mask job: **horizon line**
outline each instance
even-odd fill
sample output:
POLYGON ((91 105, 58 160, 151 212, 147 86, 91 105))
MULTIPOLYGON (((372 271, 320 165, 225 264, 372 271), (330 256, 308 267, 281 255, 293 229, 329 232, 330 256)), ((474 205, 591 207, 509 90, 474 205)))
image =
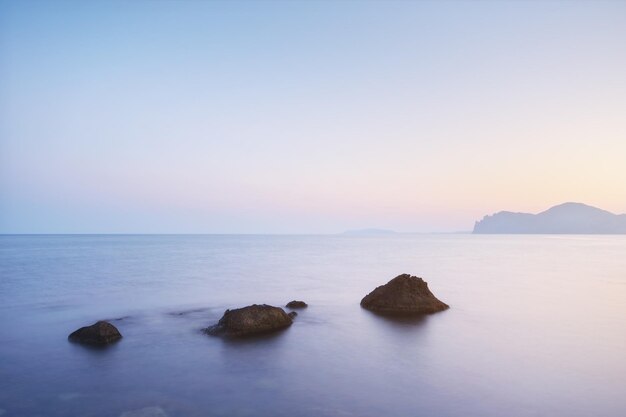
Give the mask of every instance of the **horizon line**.
POLYGON ((423 234, 471 234, 471 231, 435 232, 392 232, 380 234, 374 233, 353 233, 349 233, 345 232, 325 233, 162 233, 156 232, 152 233, 138 232, 140 233, 126 232, 96 233, 85 232, 71 233, 60 232, 62 233, 0 233, 0 236, 347 236, 351 237, 366 236, 383 236, 423 234))

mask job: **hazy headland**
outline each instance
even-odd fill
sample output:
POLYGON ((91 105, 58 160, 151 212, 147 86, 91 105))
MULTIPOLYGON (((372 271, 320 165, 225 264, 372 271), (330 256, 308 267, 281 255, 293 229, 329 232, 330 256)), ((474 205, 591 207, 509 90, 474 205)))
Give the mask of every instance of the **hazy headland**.
POLYGON ((486 216, 481 220, 475 223, 473 233, 478 234, 492 233, 535 234, 626 234, 626 214, 614 214, 607 211, 580 203, 573 203, 569 202, 555 206, 538 214, 520 213, 505 211, 486 216))

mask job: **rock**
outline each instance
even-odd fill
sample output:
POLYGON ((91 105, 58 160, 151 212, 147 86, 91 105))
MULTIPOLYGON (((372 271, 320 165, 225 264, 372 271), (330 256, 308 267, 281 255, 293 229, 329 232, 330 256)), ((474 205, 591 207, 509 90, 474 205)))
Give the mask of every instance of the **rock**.
POLYGON ((80 328, 69 335, 68 339, 73 342, 97 345, 102 345, 114 342, 122 338, 122 336, 116 327, 105 321, 99 321, 90 326, 80 328))
POLYGON ((295 300, 288 303, 287 303, 286 307, 293 309, 305 308, 308 307, 307 303, 306 303, 303 301, 297 301, 295 300))
POLYGON ((292 319, 294 319, 298 314, 297 312, 293 311, 289 313, 288 312, 288 316, 292 319))
POLYGON ((265 305, 255 305, 257 304, 233 310, 227 310, 217 324, 206 329, 205 332, 212 335, 222 335, 230 337, 241 337, 271 332, 289 327, 292 323, 292 317, 285 313, 282 308, 265 305))
POLYGON ((426 282, 421 278, 406 274, 402 274, 393 279, 386 284, 378 287, 362 299, 360 304, 364 308, 381 314, 400 315, 429 314, 441 311, 450 307, 436 298, 430 291, 426 282))

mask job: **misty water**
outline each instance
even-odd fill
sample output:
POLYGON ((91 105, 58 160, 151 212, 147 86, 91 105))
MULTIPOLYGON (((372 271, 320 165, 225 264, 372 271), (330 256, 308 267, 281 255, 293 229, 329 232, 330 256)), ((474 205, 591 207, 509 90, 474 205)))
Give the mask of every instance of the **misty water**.
POLYGON ((0 415, 21 417, 218 416, 498 416, 626 416, 626 244, 625 236, 497 236, 445 235, 339 236, 0 236, 0 415), (376 286, 404 272, 424 277, 434 294, 452 308, 424 318, 397 320, 380 317, 360 308, 359 300, 376 286), (295 298, 309 303, 286 331, 256 339, 228 340, 204 335, 201 329, 215 323, 227 309, 259 302, 281 306, 295 298), (67 342, 69 332, 100 319, 112 320, 125 337, 120 342, 104 349, 90 348, 67 342))

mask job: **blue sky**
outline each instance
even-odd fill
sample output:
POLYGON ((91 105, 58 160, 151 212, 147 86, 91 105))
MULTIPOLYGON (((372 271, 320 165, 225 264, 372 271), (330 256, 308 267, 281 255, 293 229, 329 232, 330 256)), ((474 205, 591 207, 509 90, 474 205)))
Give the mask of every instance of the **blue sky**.
POLYGON ((363 227, 381 227, 404 231, 468 231, 482 215, 503 209, 536 212, 564 201, 581 201, 616 212, 626 212, 626 2, 312 2, 23 2, 0 1, 0 233, 329 233, 363 227))

